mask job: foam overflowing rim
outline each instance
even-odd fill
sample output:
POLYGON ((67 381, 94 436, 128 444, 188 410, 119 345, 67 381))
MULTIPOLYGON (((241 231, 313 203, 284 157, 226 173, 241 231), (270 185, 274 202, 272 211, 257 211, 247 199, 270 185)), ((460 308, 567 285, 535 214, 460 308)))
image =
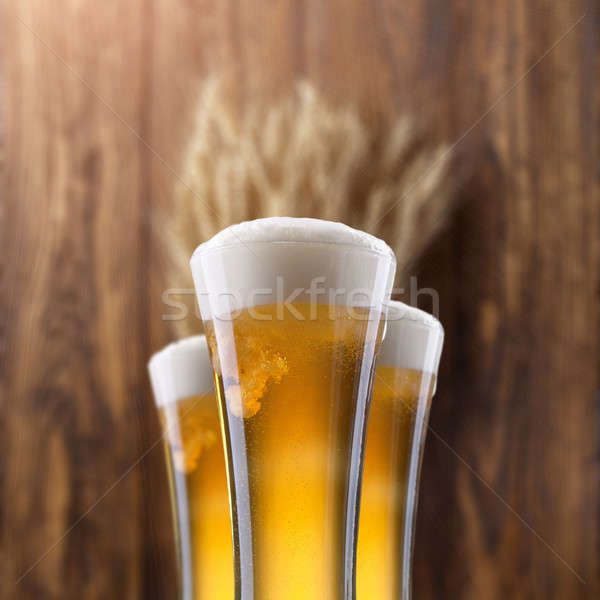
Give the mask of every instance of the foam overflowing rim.
POLYGON ((387 255, 395 260, 395 255, 386 242, 370 234, 350 227, 340 222, 309 218, 279 217, 268 217, 234 224, 224 229, 197 247, 192 255, 190 263, 201 255, 214 250, 247 244, 264 243, 297 243, 346 245, 383 255, 387 255))

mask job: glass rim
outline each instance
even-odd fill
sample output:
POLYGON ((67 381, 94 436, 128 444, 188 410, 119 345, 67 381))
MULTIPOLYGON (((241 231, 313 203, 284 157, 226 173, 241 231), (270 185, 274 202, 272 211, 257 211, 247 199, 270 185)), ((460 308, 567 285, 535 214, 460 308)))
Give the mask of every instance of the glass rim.
POLYGON ((384 258, 388 258, 392 261, 396 262, 396 257, 390 246, 386 251, 346 241, 324 240, 283 240, 256 240, 233 242, 229 242, 216 246, 210 246, 211 242, 210 240, 199 245, 195 249, 190 259, 190 264, 192 264, 202 257, 213 253, 236 248, 240 249, 249 246, 334 246, 340 248, 347 248, 355 252, 359 252, 384 258))

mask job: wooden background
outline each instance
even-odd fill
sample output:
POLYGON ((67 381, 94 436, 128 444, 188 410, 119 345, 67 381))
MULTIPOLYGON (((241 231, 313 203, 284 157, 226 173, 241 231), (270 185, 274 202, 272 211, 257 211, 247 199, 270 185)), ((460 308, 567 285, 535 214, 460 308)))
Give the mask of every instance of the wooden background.
POLYGON ((159 296, 164 284, 160 247, 151 234, 151 220, 171 196, 199 84, 209 72, 224 70, 233 76, 238 100, 287 91, 298 76, 308 76, 334 102, 354 102, 375 119, 409 109, 426 118, 438 138, 458 143, 473 174, 460 190, 461 207, 418 269, 419 285, 438 289, 447 341, 426 451, 416 546, 415 599, 598 598, 600 574, 599 406, 598 402, 600 223, 598 176, 598 11, 594 1, 447 1, 143 0, 116 3, 81 0, 7 2, 2 7, 0 262, 0 594, 2 598, 173 598, 173 552, 157 425, 145 371, 148 355, 169 340, 159 296))

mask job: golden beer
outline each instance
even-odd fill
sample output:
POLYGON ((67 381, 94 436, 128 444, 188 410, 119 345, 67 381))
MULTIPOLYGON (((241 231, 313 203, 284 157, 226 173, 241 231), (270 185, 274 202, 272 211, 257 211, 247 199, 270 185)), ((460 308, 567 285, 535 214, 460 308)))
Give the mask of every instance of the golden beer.
POLYGON ((388 329, 376 370, 365 453, 357 555, 357 599, 397 600, 410 598, 410 584, 413 538, 419 477, 423 446, 443 336, 441 327, 437 321, 425 313, 393 302, 390 307, 392 313, 400 311, 403 318, 396 321, 388 321, 388 329))
MULTIPOLYGON (((209 326, 207 335, 215 361, 219 394, 233 465, 247 465, 248 478, 232 485, 232 496, 250 512, 252 522, 261 525, 251 533, 251 558, 254 569, 254 597, 292 600, 342 598, 344 590, 344 552, 346 529, 345 513, 349 498, 352 444, 356 443, 354 429, 357 411, 364 415, 368 402, 367 388, 360 385, 363 358, 374 354, 378 331, 369 329, 367 320, 352 318, 345 307, 318 305, 313 307, 314 318, 310 318, 311 307, 307 304, 293 304, 294 315, 287 311, 280 320, 281 307, 270 305, 255 308, 255 315, 245 311, 233 321, 233 337, 227 349, 219 354, 215 346, 213 327, 209 326), (249 487, 238 489, 248 481, 249 487)), ((238 551, 244 533, 236 531, 234 540, 238 551)))
POLYGON ((170 483, 178 501, 175 505, 177 522, 181 520, 189 538, 189 560, 191 567, 194 600, 231 600, 233 596, 233 555, 226 472, 217 403, 215 393, 187 398, 162 409, 162 421, 165 426, 170 483))
POLYGON ((234 593, 233 553, 226 470, 217 400, 214 391, 212 372, 205 337, 196 336, 171 345, 155 355, 150 363, 150 370, 161 423, 163 430, 181 576, 180 597, 185 600, 232 600, 234 593))

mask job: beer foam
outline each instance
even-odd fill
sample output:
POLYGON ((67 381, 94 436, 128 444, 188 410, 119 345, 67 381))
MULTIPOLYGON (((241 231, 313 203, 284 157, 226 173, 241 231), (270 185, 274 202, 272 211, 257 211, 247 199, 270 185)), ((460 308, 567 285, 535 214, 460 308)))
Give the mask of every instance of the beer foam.
POLYGON ((394 278, 396 262, 392 251, 387 244, 371 235, 351 228, 341 223, 305 218, 274 217, 245 222, 228 227, 197 248, 190 261, 202 317, 206 320, 233 313, 239 309, 263 304, 284 303, 289 296, 297 302, 318 302, 344 305, 380 307, 389 298, 394 278), (331 300, 331 291, 341 290, 337 297, 331 300))
POLYGON ((148 363, 148 368, 155 399, 157 405, 162 406, 188 397, 210 393, 214 391, 214 378, 206 338, 203 334, 186 338, 168 345, 153 355, 148 363))
POLYGON ((276 217, 270 217, 240 223, 230 226, 218 233, 209 240, 197 247, 192 257, 193 261, 195 256, 209 250, 242 243, 267 242, 290 242, 343 244, 361 247, 374 252, 394 256, 393 251, 384 241, 368 233, 354 229, 342 223, 310 218, 276 217))
POLYGON ((386 333, 378 360, 378 365, 400 367, 422 371, 437 375, 444 337, 444 331, 440 322, 431 315, 423 311, 400 302, 390 301, 387 306, 386 321, 386 333))

